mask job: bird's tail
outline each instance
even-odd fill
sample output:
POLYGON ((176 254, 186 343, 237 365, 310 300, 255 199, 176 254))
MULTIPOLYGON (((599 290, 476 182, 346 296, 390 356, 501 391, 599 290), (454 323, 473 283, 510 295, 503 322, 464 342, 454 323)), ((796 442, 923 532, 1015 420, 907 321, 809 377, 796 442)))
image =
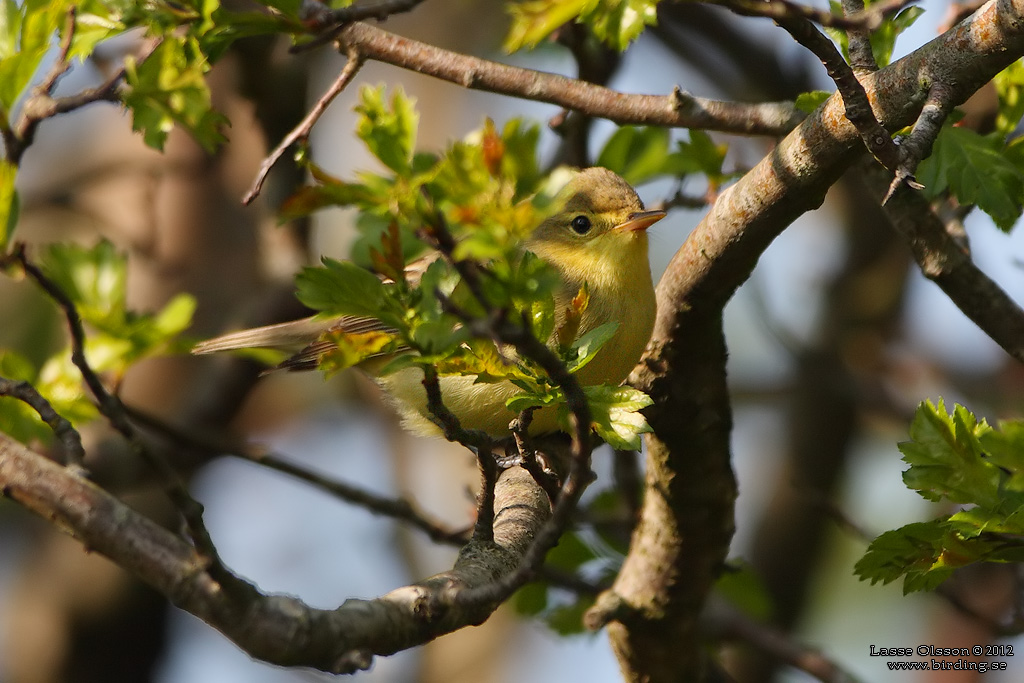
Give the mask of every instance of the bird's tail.
POLYGON ((292 352, 300 350, 312 343, 331 326, 331 321, 312 317, 304 319, 234 332, 198 343, 192 349, 192 354, 208 354, 217 352, 249 348, 272 348, 292 352))

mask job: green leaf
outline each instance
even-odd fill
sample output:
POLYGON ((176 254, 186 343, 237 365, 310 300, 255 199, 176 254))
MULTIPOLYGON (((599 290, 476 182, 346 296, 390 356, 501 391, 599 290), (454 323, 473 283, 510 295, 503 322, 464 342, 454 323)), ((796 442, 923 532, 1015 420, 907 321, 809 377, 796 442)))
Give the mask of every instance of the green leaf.
POLYGON ((184 293, 174 296, 153 319, 153 329, 160 337, 171 337, 185 331, 191 324, 196 307, 196 299, 192 296, 184 293))
MULTIPOLYGON (((898 36, 910 27, 923 13, 925 9, 918 7, 906 7, 895 15, 883 21, 880 26, 871 33, 870 38, 872 52, 879 67, 886 67, 891 60, 892 53, 898 36)), ((838 45, 845 59, 849 62, 849 39, 846 30, 835 28, 825 28, 826 32, 838 45)), ((841 2, 837 0, 829 0, 830 11, 835 15, 840 16, 844 14, 841 2)), ((872 1, 865 1, 865 7, 871 6, 872 1)))
POLYGON ((19 196, 15 188, 15 183, 17 172, 17 167, 5 159, 0 159, 0 252, 6 251, 7 247, 17 225, 19 217, 19 196))
MULTIPOLYGON (((158 314, 142 314, 128 309, 126 298, 127 260, 110 242, 104 240, 91 248, 68 243, 51 244, 42 255, 41 264, 46 273, 74 303, 80 316, 95 332, 88 337, 86 343, 86 356, 97 371, 123 372, 130 364, 144 357, 175 350, 175 338, 190 325, 195 306, 195 298, 185 294, 176 295, 158 314)), ((58 374, 72 373, 70 368, 58 374)))
POLYGON ((596 37, 609 46, 621 52, 642 33, 646 26, 657 24, 656 8, 658 0, 529 0, 508 5, 512 17, 512 25, 503 47, 510 53, 523 48, 533 48, 564 24, 574 20, 589 26, 596 37))
POLYGON ((408 173, 411 169, 411 164, 415 147, 419 116, 414 107, 415 100, 406 96, 400 87, 395 89, 389 107, 385 102, 385 86, 381 85, 376 88, 365 86, 360 90, 360 104, 354 109, 360 116, 356 126, 357 135, 362 139, 373 154, 387 167, 400 174, 408 173))
POLYGON ((766 621, 770 619, 773 611, 772 598, 763 582, 757 573, 747 563, 739 563, 736 567, 732 563, 720 574, 715 584, 715 589, 719 594, 746 614, 758 620, 766 621))
POLYGON ((870 544, 865 554, 856 564, 854 570, 859 577, 874 584, 880 582, 887 584, 904 576, 904 593, 934 589, 952 573, 954 567, 938 561, 942 551, 943 539, 947 534, 947 529, 941 520, 909 524, 897 529, 883 533, 870 544))
POLYGON ((504 43, 504 49, 508 52, 515 52, 525 47, 531 49, 564 24, 575 19, 591 4, 593 0, 530 0, 508 4, 508 10, 512 17, 512 25, 504 43))
MULTIPOLYGON (((592 427, 603 440, 614 448, 622 450, 638 450, 640 446, 640 435, 652 431, 643 415, 639 411, 653 403, 649 397, 639 390, 628 387, 614 387, 607 385, 583 386, 591 411, 592 427)), ((563 416, 568 415, 563 406, 563 416)))
POLYGON ((622 52, 643 32, 646 27, 657 23, 657 5, 659 0, 601 0, 590 4, 592 8, 581 17, 584 23, 588 24, 599 39, 612 48, 622 52))
POLYGON ((917 179, 926 186, 925 192, 930 197, 936 197, 948 188, 962 204, 975 204, 992 218, 996 225, 1005 231, 1010 230, 1021 214, 1024 197, 1024 171, 1004 155, 1000 135, 982 136, 969 129, 947 125, 943 128, 934 145, 932 154, 918 166, 917 179))
POLYGON ((595 357, 598 352, 615 334, 619 326, 617 320, 601 325, 583 334, 572 344, 566 366, 570 373, 575 373, 584 367, 595 357))
POLYGON ((727 175, 723 173, 723 167, 728 148, 727 144, 716 144, 706 132, 699 130, 689 130, 689 142, 683 141, 678 141, 678 151, 673 158, 677 174, 693 171, 702 173, 708 176, 709 181, 717 184, 726 179, 727 175))
POLYGON ((1001 422, 998 429, 993 429, 958 404, 950 414, 940 400, 937 406, 927 401, 919 407, 910 430, 912 440, 899 445, 905 459, 911 466, 903 476, 907 484, 929 500, 950 500, 966 507, 945 518, 906 526, 883 534, 873 543, 855 569, 862 578, 887 583, 903 576, 905 592, 934 588, 957 568, 977 562, 1024 562, 1024 427, 1024 420, 1001 422))
POLYGON ((0 0, 0 60, 5 60, 16 54, 19 48, 19 38, 21 30, 22 16, 17 0, 0 0))
POLYGON ((599 155, 596 164, 614 171, 633 185, 640 184, 667 172, 669 133, 667 129, 659 127, 644 127, 622 126, 611 136, 599 155))
MULTIPOLYGON (((53 434, 34 410, 22 401, 11 397, 0 397, 0 432, 8 435, 22 443, 29 444, 33 442, 50 443, 53 434)), ((0 375, 14 381, 23 381, 35 383, 37 372, 28 359, 12 350, 0 349, 0 375)))
POLYGON ((126 291, 127 265, 124 257, 111 242, 102 239, 96 246, 91 248, 69 243, 58 243, 50 245, 44 252, 41 260, 44 271, 75 304, 82 319, 91 325, 113 331, 126 322, 126 291))
POLYGON ((999 108, 995 124, 995 128, 1004 138, 1014 131, 1024 116, 1024 61, 1018 60, 996 76, 993 81, 998 96, 999 108))
POLYGON ((912 26, 925 10, 920 7, 907 7, 902 10, 892 17, 882 22, 879 28, 872 32, 870 38, 872 50, 879 67, 883 68, 889 65, 897 38, 905 31, 912 26))
POLYGON ((324 267, 306 267, 296 276, 297 294, 300 301, 311 308, 330 315, 349 315, 376 318, 381 315, 386 295, 384 284, 372 273, 350 262, 336 260, 325 257, 322 260, 324 267))
POLYGON ((904 474, 904 482, 930 501, 945 498, 957 503, 974 503, 992 506, 997 505, 1000 485, 1005 475, 1002 470, 987 459, 978 437, 991 429, 983 419, 979 424, 970 412, 961 406, 956 406, 952 414, 947 414, 941 399, 937 406, 928 401, 919 406, 910 429, 911 441, 899 444, 903 460, 912 466, 904 474))
POLYGON ((162 150, 168 134, 175 124, 180 125, 190 132, 199 144, 211 154, 225 139, 221 130, 227 119, 212 109, 211 97, 205 78, 210 66, 195 37, 187 35, 170 35, 165 37, 153 53, 140 64, 130 56, 125 58, 125 79, 128 89, 124 96, 124 104, 133 111, 133 129, 141 132, 147 145, 162 150))
POLYGON ((516 611, 520 614, 526 616, 535 616, 539 614, 547 607, 548 601, 548 590, 546 585, 540 582, 533 582, 524 586, 515 593, 512 599, 512 603, 516 611))
POLYGON ((115 11, 112 3, 95 0, 88 0, 76 3, 75 29, 68 58, 84 60, 91 56, 97 44, 114 36, 124 31, 128 28, 120 14, 115 11))
POLYGON ((809 114, 818 108, 822 104, 830 98, 832 93, 826 91, 816 90, 802 93, 798 95, 795 101, 795 105, 799 110, 809 114))

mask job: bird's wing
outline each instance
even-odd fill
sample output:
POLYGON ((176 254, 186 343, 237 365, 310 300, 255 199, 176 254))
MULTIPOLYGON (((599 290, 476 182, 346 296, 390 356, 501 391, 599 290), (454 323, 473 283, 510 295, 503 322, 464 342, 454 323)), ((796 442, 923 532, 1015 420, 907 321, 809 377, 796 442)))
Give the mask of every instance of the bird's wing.
MULTIPOLYGON (((373 332, 396 333, 394 329, 371 317, 345 316, 332 318, 313 317, 235 332, 197 343, 191 351, 195 354, 208 354, 217 352, 250 348, 270 348, 295 353, 280 364, 279 368, 291 370, 302 370, 315 369, 322 355, 333 348, 335 343, 323 337, 330 333, 356 334, 373 332)), ((405 271, 406 280, 415 287, 429 266, 441 255, 437 252, 431 252, 407 264, 405 271)))
MULTIPOLYGON (((328 322, 333 323, 321 332, 314 340, 307 344, 299 351, 280 363, 276 368, 293 371, 313 370, 317 368, 323 354, 337 348, 337 343, 325 337, 334 333, 349 334, 357 334, 375 332, 381 332, 387 334, 396 334, 397 330, 380 322, 376 319, 351 316, 345 316, 328 322)), ((370 358, 385 355, 401 349, 391 349, 387 352, 366 357, 370 358)))

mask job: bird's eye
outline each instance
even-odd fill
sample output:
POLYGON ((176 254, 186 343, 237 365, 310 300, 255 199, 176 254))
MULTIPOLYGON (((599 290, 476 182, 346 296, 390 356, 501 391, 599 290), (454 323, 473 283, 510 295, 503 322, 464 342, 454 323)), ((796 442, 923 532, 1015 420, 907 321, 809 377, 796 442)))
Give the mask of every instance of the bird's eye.
POLYGON ((572 219, 571 225, 572 229, 578 234, 583 235, 589 232, 592 226, 590 219, 587 216, 579 215, 572 219))

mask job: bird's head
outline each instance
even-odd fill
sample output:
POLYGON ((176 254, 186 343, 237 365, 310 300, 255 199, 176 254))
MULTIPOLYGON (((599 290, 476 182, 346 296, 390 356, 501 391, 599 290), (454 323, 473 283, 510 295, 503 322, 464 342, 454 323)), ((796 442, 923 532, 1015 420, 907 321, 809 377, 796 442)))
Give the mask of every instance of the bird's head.
POLYGON ((595 272, 632 267, 640 258, 646 263, 647 255, 646 229, 665 216, 665 211, 647 211, 633 188, 620 176, 605 168, 593 167, 579 172, 558 195, 558 211, 545 220, 533 233, 527 242, 527 248, 562 271, 582 281, 595 272))

